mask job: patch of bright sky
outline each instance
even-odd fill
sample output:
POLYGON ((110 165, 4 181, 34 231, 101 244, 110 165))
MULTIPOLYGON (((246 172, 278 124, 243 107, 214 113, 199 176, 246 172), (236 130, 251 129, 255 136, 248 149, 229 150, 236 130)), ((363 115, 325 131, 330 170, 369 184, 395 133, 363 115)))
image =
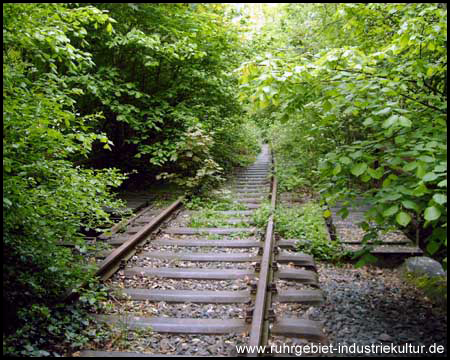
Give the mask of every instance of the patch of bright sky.
MULTIPOLYGON (((237 11, 244 10, 245 14, 250 16, 251 22, 252 23, 251 27, 254 32, 259 32, 263 25, 268 20, 264 14, 263 9, 262 11, 263 6, 273 8, 280 6, 283 3, 223 3, 236 7, 237 11)), ((243 16, 238 16, 233 19, 233 22, 239 22, 243 16)), ((248 37, 252 37, 251 32, 248 37)))

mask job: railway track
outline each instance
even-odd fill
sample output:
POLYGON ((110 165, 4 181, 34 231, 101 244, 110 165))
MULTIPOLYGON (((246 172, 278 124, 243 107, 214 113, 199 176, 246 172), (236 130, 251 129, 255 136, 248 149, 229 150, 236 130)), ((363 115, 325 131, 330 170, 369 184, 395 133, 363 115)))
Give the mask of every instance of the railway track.
POLYGON ((228 356, 232 355, 263 356, 252 347, 274 344, 284 337, 297 337, 304 341, 325 342, 321 323, 292 313, 322 303, 323 295, 319 287, 315 263, 311 255, 294 252, 295 240, 281 240, 274 236, 275 225, 273 215, 269 215, 265 229, 254 227, 251 215, 268 199, 273 210, 276 206, 277 182, 271 174, 272 160, 266 144, 255 163, 247 168, 237 172, 230 185, 231 195, 234 202, 230 209, 213 211, 215 222, 223 225, 211 227, 197 222, 197 227, 188 226, 196 216, 202 215, 202 211, 190 211, 183 208, 183 198, 180 198, 161 213, 155 214, 145 208, 126 225, 124 233, 116 229, 102 239, 115 248, 102 254, 103 258, 97 273, 111 288, 110 308, 107 312, 94 315, 98 320, 120 328, 137 330, 139 335, 133 335, 126 329, 126 342, 122 337, 120 345, 111 342, 106 349, 82 350, 80 356, 89 357, 177 355, 200 356, 228 356), (235 346, 251 346, 238 350, 235 346))

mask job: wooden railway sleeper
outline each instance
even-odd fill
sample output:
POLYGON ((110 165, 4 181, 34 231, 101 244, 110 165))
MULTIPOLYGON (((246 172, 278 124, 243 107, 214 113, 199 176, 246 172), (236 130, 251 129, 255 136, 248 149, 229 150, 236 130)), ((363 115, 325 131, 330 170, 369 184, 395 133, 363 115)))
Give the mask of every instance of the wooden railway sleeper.
MULTIPOLYGON (((258 246, 258 256, 264 256, 265 260, 257 261, 254 265, 254 271, 258 273, 258 280, 253 279, 249 284, 251 297, 246 292, 245 304, 243 301, 244 319, 234 320, 227 320, 223 323, 217 319, 152 318, 140 317, 134 317, 135 327, 153 327, 157 332, 170 333, 178 333, 181 328, 183 333, 224 334, 228 332, 247 332, 251 328, 247 324, 252 324, 251 330, 256 330, 262 336, 256 339, 260 345, 266 344, 270 328, 274 325, 280 334, 291 333, 295 335, 302 333, 309 332, 310 323, 298 323, 282 318, 278 320, 272 300, 281 294, 291 302, 296 302, 295 293, 287 293, 283 290, 278 291, 275 280, 281 276, 289 280, 297 280, 308 283, 313 281, 317 275, 304 270, 295 270, 287 271, 274 260, 279 255, 280 251, 275 241, 279 241, 279 235, 273 234, 274 224, 272 213, 268 223, 266 234, 254 230, 255 239, 261 238, 261 242, 253 241, 253 247, 258 246), (254 321, 256 317, 259 321, 254 321), (253 325, 258 325, 255 329, 253 325), (301 327, 305 327, 305 332, 301 327)), ((194 278, 203 279, 204 274, 200 270, 195 277, 190 269, 158 268, 158 271, 146 269, 151 277, 155 273, 171 278, 194 278)), ((149 238, 154 239, 166 231, 176 233, 183 232, 178 228, 171 228, 166 225, 151 234, 149 238)), ((276 179, 272 176, 272 207, 275 207, 276 195, 276 179)), ((314 294, 303 294, 303 298, 312 303, 314 294)), ((142 268, 127 269, 127 273, 134 272, 143 273, 142 268)), ((147 239, 139 242, 136 250, 140 251, 147 239)), ((121 269, 125 268, 126 261, 121 260, 119 264, 121 269)), ((194 240, 183 240, 183 246, 189 246, 185 243, 194 240)), ((227 247, 236 247, 236 244, 226 244, 227 247)), ((105 319, 116 320, 111 317, 104 316, 105 319)), ((215 240, 211 240, 206 246, 211 245, 215 240)), ((181 212, 177 209, 176 216, 181 212)), ((232 240, 233 243, 241 240, 232 240)), ((217 273, 223 275, 223 271, 217 273)), ((250 274, 252 278, 255 274, 250 274)))

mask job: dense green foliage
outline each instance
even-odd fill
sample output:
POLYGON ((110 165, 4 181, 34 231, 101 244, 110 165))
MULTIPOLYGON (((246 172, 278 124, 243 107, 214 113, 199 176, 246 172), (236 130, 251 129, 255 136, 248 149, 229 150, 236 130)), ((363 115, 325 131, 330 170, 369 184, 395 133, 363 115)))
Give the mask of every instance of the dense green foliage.
POLYGON ((91 282, 86 289, 81 289, 81 295, 79 301, 73 304, 56 304, 50 307, 43 304, 32 304, 28 307, 19 310, 19 316, 23 325, 10 335, 3 338, 3 354, 18 357, 29 357, 60 356, 69 349, 77 349, 91 342, 102 342, 107 335, 100 326, 89 316, 89 312, 100 307, 100 301, 106 301, 106 287, 91 282))
POLYGON ((101 148, 95 149, 89 161, 98 166, 115 165, 126 171, 138 170, 141 175, 160 173, 159 178, 167 178, 193 189, 209 180, 219 179, 222 168, 228 169, 246 160, 235 154, 252 155, 255 151, 255 141, 248 126, 244 126, 245 117, 236 95, 237 80, 232 71, 245 55, 240 40, 240 29, 230 22, 233 12, 227 11, 223 5, 181 4, 100 4, 99 8, 105 11, 116 20, 108 32, 93 31, 88 39, 96 67, 75 79, 70 85, 82 90, 77 100, 82 113, 87 110, 101 112, 106 116, 95 123, 96 128, 102 129, 114 143, 112 153, 101 148))
POLYGON ((447 293, 448 295, 447 286, 447 277, 443 276, 429 277, 425 275, 418 276, 417 274, 406 273, 404 275, 405 281, 411 284, 422 291, 431 301, 446 311, 447 311, 447 293))
POLYGON ((82 241, 81 232, 107 224, 109 220, 103 206, 119 207, 119 203, 113 201, 108 189, 119 185, 125 177, 113 169, 96 170, 82 168, 74 165, 71 159, 74 155, 87 156, 95 140, 108 144, 106 135, 90 128, 89 122, 98 115, 79 116, 74 109, 74 95, 77 89, 71 88, 62 80, 62 74, 71 77, 73 67, 85 68, 92 65, 91 55, 71 46, 65 34, 71 34, 76 40, 83 37, 81 30, 87 23, 105 27, 109 18, 96 9, 88 7, 79 11, 69 11, 61 5, 39 5, 4 4, 3 95, 4 132, 3 141, 3 227, 4 260, 3 265, 3 287, 4 315, 7 327, 20 320, 26 322, 26 312, 21 311, 22 319, 16 319, 16 309, 51 303, 61 296, 61 292, 92 275, 93 268, 83 261, 83 254, 86 250, 82 241), (58 244, 63 242, 80 244, 78 256, 58 244), (57 71, 59 63, 64 63, 65 68, 57 71))
POLYGON ((338 260, 341 254, 339 250, 339 245, 337 241, 330 240, 327 228, 323 216, 323 212, 320 205, 313 202, 311 202, 297 208, 290 208, 281 206, 277 208, 275 213, 276 233, 286 239, 297 239, 296 245, 298 250, 312 255, 319 260, 338 260))
MULTIPOLYGON (((404 230, 430 254, 446 261, 447 169, 446 155, 447 71, 447 17, 446 4, 284 4, 272 11, 259 3, 259 8, 271 22, 246 39, 246 17, 237 20, 234 8, 223 4, 38 4, 3 4, 3 151, 3 242, 4 246, 3 289, 5 327, 4 354, 25 355, 59 355, 58 349, 48 345, 50 340, 79 346, 87 338, 75 335, 83 327, 82 308, 70 308, 67 315, 57 301, 65 290, 90 278, 95 268, 84 260, 87 249, 82 235, 102 230, 112 223, 105 209, 124 207, 110 191, 125 184, 168 180, 193 193, 213 188, 230 168, 248 164, 259 149, 260 131, 277 152, 277 170, 282 188, 316 187, 328 203, 358 195, 367 198, 373 205, 367 216, 380 229, 396 226, 404 230), (66 243, 76 244, 76 252, 60 245, 66 243)), ((306 212, 292 213, 288 210, 277 213, 280 231, 289 236, 313 238, 307 249, 320 258, 330 258, 335 248, 324 239, 319 206, 306 212)), ((208 201, 194 193, 187 207, 207 209, 195 222, 198 226, 223 223, 207 210, 243 208, 226 196, 212 196, 208 201)), ((101 294, 93 290, 84 294, 84 303, 93 305, 101 294)), ((271 208, 266 206, 254 218, 257 224, 263 224, 271 208)))
POLYGON ((202 196, 192 196, 185 203, 186 208, 192 210, 215 210, 219 211, 224 210, 244 210, 247 208, 243 204, 235 202, 233 198, 230 193, 219 194, 215 194, 215 193, 202 196))
POLYGON ((241 99, 249 99, 255 113, 264 118, 262 125, 266 127, 275 149, 284 158, 279 168, 283 187, 290 188, 314 184, 330 204, 338 199, 349 199, 356 195, 363 196, 373 204, 372 209, 367 215, 380 229, 394 225, 402 229, 415 239, 426 252, 446 261, 446 211, 447 165, 446 159, 447 65, 446 43, 447 39, 447 13, 445 4, 286 4, 278 20, 278 25, 271 24, 257 40, 266 42, 258 58, 241 65, 241 99))
MULTIPOLYGON (((193 214, 190 218, 188 225, 195 228, 216 227, 225 227, 230 225, 228 221, 230 219, 236 218, 237 216, 233 214, 223 214, 211 209, 207 208, 193 214)), ((243 217, 239 219, 243 222, 240 222, 233 224, 233 227, 251 227, 250 221, 243 217)))
POLYGON ((337 261, 344 255, 337 241, 332 241, 329 236, 322 209, 319 203, 315 202, 309 202, 299 207, 287 207, 279 204, 276 209, 272 209, 269 201, 264 201, 259 208, 255 210, 252 216, 253 223, 258 227, 263 230, 267 225, 270 214, 274 214, 275 230, 276 234, 285 239, 296 239, 296 246, 298 250, 312 255, 319 260, 326 260, 337 261))
POLYGON ((224 5, 172 4, 3 4, 3 92, 4 108, 3 167, 4 251, 3 300, 8 338, 4 339, 4 352, 25 355, 47 355, 45 342, 52 338, 71 340, 63 328, 78 316, 65 318, 53 313, 52 307, 66 290, 89 278, 95 269, 83 259, 87 249, 82 236, 107 227, 111 220, 104 209, 124 207, 110 193, 130 175, 152 182, 156 176, 172 180, 187 189, 202 190, 220 180, 224 169, 248 163, 258 150, 257 130, 247 118, 237 98, 237 75, 232 72, 246 55, 240 37, 241 29, 230 21, 234 13, 224 5), (76 253, 59 244, 76 244, 76 253))

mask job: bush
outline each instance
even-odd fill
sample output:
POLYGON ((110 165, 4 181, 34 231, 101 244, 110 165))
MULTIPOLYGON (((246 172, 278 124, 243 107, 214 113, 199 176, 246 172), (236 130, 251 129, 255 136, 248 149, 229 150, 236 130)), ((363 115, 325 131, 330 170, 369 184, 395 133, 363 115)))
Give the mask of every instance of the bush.
POLYGON ((285 32, 273 31, 273 24, 265 27, 261 38, 270 39, 261 55, 241 66, 241 98, 249 101, 257 114, 265 115, 264 125, 272 131, 274 148, 282 154, 290 154, 291 163, 282 162, 279 172, 283 187, 314 186, 328 203, 356 196, 364 197, 371 202, 372 210, 366 214, 368 220, 380 226, 396 226, 417 242, 422 249, 446 265, 447 247, 447 197, 445 193, 447 188, 447 10, 445 4, 427 3, 399 4, 285 4, 274 19, 285 32))
POLYGON ((439 306, 446 310, 447 308, 447 276, 438 276, 431 278, 425 275, 423 276, 418 276, 411 273, 405 274, 406 281, 410 283, 419 289, 432 301, 439 306))
POLYGON ((319 260, 338 260, 340 256, 340 249, 337 241, 332 241, 329 237, 327 228, 325 224, 321 207, 315 203, 308 203, 303 206, 298 208, 287 208, 281 206, 276 209, 275 218, 275 222, 276 226, 275 230, 281 237, 286 238, 297 239, 296 244, 298 251, 309 253, 319 260))
POLYGON ((91 281, 88 287, 81 291, 80 301, 72 305, 60 304, 49 307, 42 304, 32 304, 19 310, 17 330, 12 334, 3 337, 3 355, 18 357, 39 357, 67 355, 67 351, 73 351, 81 348, 91 341, 101 342, 102 335, 101 328, 88 316, 90 312, 106 299, 106 287, 96 285, 91 281), (84 331, 90 326, 89 332, 84 331))
POLYGON ((50 308, 66 290, 89 278, 95 269, 84 261, 85 247, 82 232, 107 226, 111 223, 104 207, 122 208, 124 203, 114 200, 110 193, 111 188, 119 186, 126 177, 115 169, 92 170, 74 166, 74 158, 87 156, 96 141, 108 148, 111 143, 103 133, 91 129, 89 123, 102 115, 100 114, 81 116, 74 110, 74 95, 80 89, 69 88, 65 80, 76 72, 83 72, 92 65, 91 55, 73 46, 66 34, 71 34, 74 43, 83 39, 87 24, 105 25, 109 18, 93 7, 88 7, 72 10, 61 4, 5 4, 3 8, 4 24, 3 81, 4 113, 3 160, 3 242, 4 246, 3 265, 3 310, 5 329, 12 336, 27 338, 38 334, 38 328, 25 324, 34 316, 49 320, 50 308), (63 243, 76 244, 80 252, 78 255, 63 247, 63 243))

